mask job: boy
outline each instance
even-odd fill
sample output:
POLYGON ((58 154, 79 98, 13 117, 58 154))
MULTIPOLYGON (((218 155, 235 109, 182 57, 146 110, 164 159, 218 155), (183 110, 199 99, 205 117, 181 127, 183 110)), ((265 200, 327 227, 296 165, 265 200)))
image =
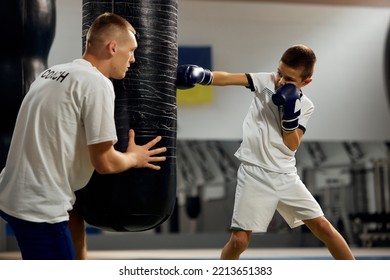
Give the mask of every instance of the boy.
POLYGON ((285 51, 279 62, 277 73, 230 73, 219 71, 212 71, 192 65, 183 65, 178 67, 177 80, 177 86, 182 89, 191 88, 197 83, 204 85, 214 85, 218 86, 239 85, 249 88, 255 95, 243 124, 243 140, 235 156, 242 161, 238 171, 236 193, 231 228, 231 237, 222 250, 221 259, 239 259, 241 254, 245 251, 249 244, 252 233, 265 232, 276 210, 280 213, 291 228, 304 224, 311 230, 313 234, 323 242, 335 259, 354 259, 352 252, 344 239, 325 217, 319 205, 298 176, 296 168, 295 153, 299 146, 307 124, 314 109, 313 103, 302 93, 301 89, 312 81, 312 77, 317 58, 311 49, 303 45, 294 45, 285 51))

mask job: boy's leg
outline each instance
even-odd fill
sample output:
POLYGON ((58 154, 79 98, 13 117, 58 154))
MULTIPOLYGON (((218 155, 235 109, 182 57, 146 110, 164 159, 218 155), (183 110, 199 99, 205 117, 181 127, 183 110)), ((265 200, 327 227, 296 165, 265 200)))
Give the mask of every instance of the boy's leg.
POLYGON ((324 216, 320 217, 303 221, 306 225, 316 237, 322 241, 327 247, 332 256, 336 259, 343 260, 351 260, 355 259, 346 241, 341 235, 324 216))
POLYGON ((220 259, 223 260, 237 260, 239 259, 241 254, 246 250, 249 244, 251 237, 251 231, 236 230, 232 230, 231 236, 229 240, 224 247, 221 254, 220 259))
POLYGON ((36 260, 70 260, 75 259, 74 247, 67 221, 53 224, 45 223, 39 223, 31 222, 19 219, 0 211, 0 215, 6 220, 14 232, 20 248, 23 259, 36 260))
POLYGON ((75 247, 76 257, 79 260, 87 260, 87 244, 86 237, 85 224, 83 219, 79 213, 76 209, 72 209, 74 210, 69 211, 69 226, 71 233, 73 241, 75 247))

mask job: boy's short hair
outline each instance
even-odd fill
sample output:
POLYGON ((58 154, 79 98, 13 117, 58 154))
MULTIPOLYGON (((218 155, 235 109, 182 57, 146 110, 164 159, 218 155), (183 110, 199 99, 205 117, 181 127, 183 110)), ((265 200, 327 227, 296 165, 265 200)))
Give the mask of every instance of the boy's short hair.
POLYGON ((304 80, 311 77, 313 74, 316 61, 316 56, 312 49, 304 45, 294 45, 285 51, 281 58, 281 62, 292 68, 297 69, 301 68, 302 70, 301 78, 304 80))

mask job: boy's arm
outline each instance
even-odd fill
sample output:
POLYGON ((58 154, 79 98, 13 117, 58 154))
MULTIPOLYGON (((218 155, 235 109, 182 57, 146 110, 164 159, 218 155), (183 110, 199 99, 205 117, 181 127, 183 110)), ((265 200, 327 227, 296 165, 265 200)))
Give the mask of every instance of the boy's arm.
POLYGON ((281 122, 283 142, 290 150, 295 151, 297 150, 301 142, 302 137, 304 132, 299 126, 299 119, 301 112, 301 92, 297 89, 295 85, 291 84, 285 84, 277 89, 275 93, 272 97, 272 100, 275 105, 282 107, 283 111, 283 114, 281 122))
POLYGON ((300 145, 302 138, 304 133, 302 129, 298 128, 291 132, 287 132, 283 130, 282 131, 282 135, 284 144, 292 151, 296 151, 300 145))
POLYGON ((220 71, 214 71, 212 72, 214 77, 212 84, 212 85, 221 86, 234 85, 241 86, 245 86, 245 87, 249 86, 249 84, 248 79, 245 73, 231 73, 220 71))
POLYGON ((231 73, 220 71, 215 71, 213 72, 209 70, 196 65, 184 64, 186 65, 179 65, 177 68, 177 75, 176 84, 177 88, 182 89, 188 89, 192 88, 197 84, 208 86, 210 85, 221 86, 233 85, 242 86, 249 86, 249 82, 246 73, 231 73))

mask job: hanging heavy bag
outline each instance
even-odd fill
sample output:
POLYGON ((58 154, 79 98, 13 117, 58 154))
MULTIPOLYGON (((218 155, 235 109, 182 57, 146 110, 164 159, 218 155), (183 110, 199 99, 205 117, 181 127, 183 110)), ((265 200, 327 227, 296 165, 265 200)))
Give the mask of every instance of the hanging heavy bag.
POLYGON ((105 1, 83 1, 83 30, 86 31, 93 20, 99 15, 105 12, 113 12, 125 18, 133 25, 137 32, 138 47, 135 54, 136 60, 124 80, 118 81, 113 81, 116 94, 115 117, 118 139, 115 148, 121 151, 125 151, 127 146, 129 128, 134 129, 136 134, 136 144, 143 145, 160 134, 163 138, 157 145, 168 148, 166 154, 167 160, 161 164, 161 170, 157 171, 148 169, 131 169, 120 174, 102 175, 95 172, 87 186, 76 192, 76 204, 81 214, 88 224, 110 231, 142 231, 151 229, 156 227, 168 219, 173 210, 176 197, 176 90, 175 84, 177 61, 177 1, 151 1, 139 0, 137 1, 113 1, 109 3, 105 1))

